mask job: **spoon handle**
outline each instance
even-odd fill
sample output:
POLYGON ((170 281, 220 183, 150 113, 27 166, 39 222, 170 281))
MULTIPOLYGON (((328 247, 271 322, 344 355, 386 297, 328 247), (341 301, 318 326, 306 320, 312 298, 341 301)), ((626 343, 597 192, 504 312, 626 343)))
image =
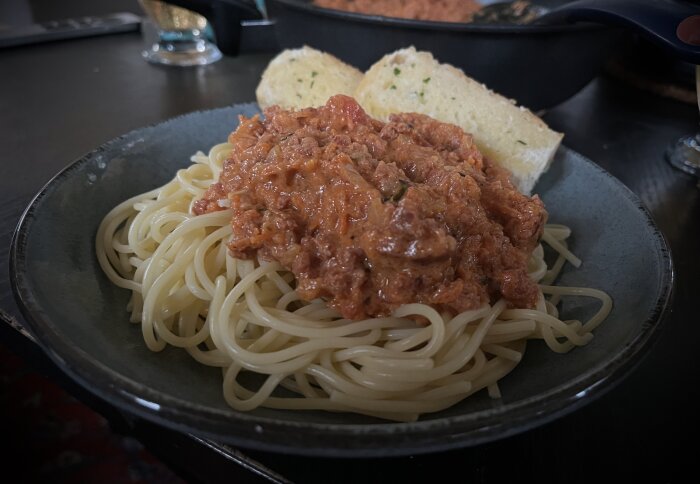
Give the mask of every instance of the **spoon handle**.
POLYGON ((584 21, 624 27, 633 30, 651 41, 668 49, 681 59, 694 64, 700 64, 700 7, 685 1, 673 0, 580 0, 563 5, 539 17, 534 24, 549 24, 570 23, 584 21))

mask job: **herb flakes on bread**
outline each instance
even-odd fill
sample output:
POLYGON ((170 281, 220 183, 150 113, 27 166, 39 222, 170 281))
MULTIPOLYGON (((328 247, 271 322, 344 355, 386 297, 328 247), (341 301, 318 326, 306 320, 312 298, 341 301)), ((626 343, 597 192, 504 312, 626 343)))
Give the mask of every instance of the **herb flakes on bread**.
POLYGON ((365 74, 328 54, 306 46, 299 49, 285 50, 272 60, 265 71, 256 91, 258 104, 263 108, 276 104, 286 109, 322 106, 334 94, 344 94, 354 97, 370 116, 386 122, 392 113, 413 112, 428 115, 440 121, 455 124, 471 135, 482 154, 511 171, 513 181, 522 193, 529 195, 542 173, 547 170, 564 135, 550 129, 541 119, 525 108, 494 92, 449 64, 441 64, 430 53, 418 51, 412 47, 399 50, 387 55, 374 64, 365 74))
POLYGON ((417 51, 412 47, 391 53, 377 62, 367 71, 353 95, 370 116, 386 121, 391 113, 404 112, 416 112, 428 115, 440 121, 457 125, 473 136, 475 142, 484 155, 511 171, 513 180, 522 193, 529 194, 540 176, 549 166, 564 135, 552 130, 538 117, 525 108, 517 106, 514 102, 490 90, 482 84, 466 76, 464 72, 448 64, 440 64, 430 53, 417 51))
POLYGON ((301 48, 285 50, 274 58, 267 67, 256 90, 257 101, 261 108, 273 105, 278 105, 285 109, 323 106, 331 96, 338 94, 344 94, 352 96, 363 75, 361 71, 341 61, 329 54, 305 46, 301 48))

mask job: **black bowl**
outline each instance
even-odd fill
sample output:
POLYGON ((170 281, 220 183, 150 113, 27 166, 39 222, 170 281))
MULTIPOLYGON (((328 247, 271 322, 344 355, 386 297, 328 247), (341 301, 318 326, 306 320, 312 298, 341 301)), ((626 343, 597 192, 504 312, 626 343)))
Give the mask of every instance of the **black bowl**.
MULTIPOLYGON (((187 115, 130 133, 109 142, 70 165, 43 188, 29 206, 18 225, 11 250, 11 280, 18 304, 38 342, 60 368, 88 389, 118 407, 169 427, 245 447, 298 454, 336 456, 385 456, 414 454, 468 446, 518 433, 566 414, 598 397, 629 373, 649 348, 668 306, 674 276, 666 243, 637 197, 616 179, 583 157, 562 146, 552 167, 535 188, 547 205, 551 221, 566 224, 574 230, 570 248, 585 261, 580 269, 565 269, 561 284, 596 287, 610 293, 615 307, 589 344, 564 355, 555 354, 543 344, 530 343, 522 363, 499 384, 504 398, 492 401, 483 391, 444 411, 424 416, 416 423, 389 423, 357 415, 260 409, 247 413, 233 411, 223 400, 220 370, 197 364, 185 351, 172 348, 154 354, 145 347, 139 325, 129 324, 126 308, 128 293, 110 283, 99 268, 93 243, 98 225, 108 211, 123 200, 161 185, 172 178, 178 168, 188 165, 190 155, 224 140, 237 124, 237 115, 258 113, 256 105, 242 105, 187 115)), ((563 309, 565 317, 584 317, 598 306, 587 298, 570 298, 563 309)))

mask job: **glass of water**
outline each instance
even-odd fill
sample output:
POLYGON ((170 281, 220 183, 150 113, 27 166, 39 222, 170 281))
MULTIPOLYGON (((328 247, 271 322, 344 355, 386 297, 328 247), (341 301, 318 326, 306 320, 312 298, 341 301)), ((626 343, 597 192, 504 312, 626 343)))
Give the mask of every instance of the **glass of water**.
POLYGON ((222 58, 222 53, 210 39, 211 35, 211 28, 208 24, 206 18, 192 11, 157 0, 139 0, 140 4, 157 30, 157 41, 143 51, 142 56, 150 63, 178 66, 206 65, 217 61, 222 58))
MULTIPOLYGON (((693 175, 700 177, 700 132, 685 136, 681 138, 674 144, 669 147, 666 153, 667 160, 675 167, 693 175)), ((700 111, 700 66, 696 66, 696 89, 698 96, 698 108, 700 111)))

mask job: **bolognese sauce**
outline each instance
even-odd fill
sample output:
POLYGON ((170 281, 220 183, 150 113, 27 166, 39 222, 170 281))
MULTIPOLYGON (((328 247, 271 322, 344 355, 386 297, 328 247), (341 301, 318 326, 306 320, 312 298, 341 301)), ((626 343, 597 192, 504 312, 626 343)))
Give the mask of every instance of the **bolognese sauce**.
POLYGON ((358 13, 408 19, 453 22, 469 22, 475 12, 481 9, 481 5, 475 0, 353 0, 314 0, 314 4, 320 7, 358 13))
POLYGON ((540 198, 521 195, 510 181, 508 172, 481 155, 471 136, 458 127, 415 113, 392 115, 387 124, 370 118, 353 98, 337 94, 322 107, 288 111, 275 106, 265 110, 264 117, 241 118, 239 128, 228 137, 234 148, 224 164, 220 178, 193 207, 196 215, 231 207, 233 233, 228 247, 236 258, 274 260, 295 274, 297 293, 305 300, 323 298, 344 317, 354 319, 386 315, 402 304, 420 302, 454 314, 503 298, 516 307, 535 307, 539 288, 527 275, 527 262, 542 233, 547 215, 540 198))

